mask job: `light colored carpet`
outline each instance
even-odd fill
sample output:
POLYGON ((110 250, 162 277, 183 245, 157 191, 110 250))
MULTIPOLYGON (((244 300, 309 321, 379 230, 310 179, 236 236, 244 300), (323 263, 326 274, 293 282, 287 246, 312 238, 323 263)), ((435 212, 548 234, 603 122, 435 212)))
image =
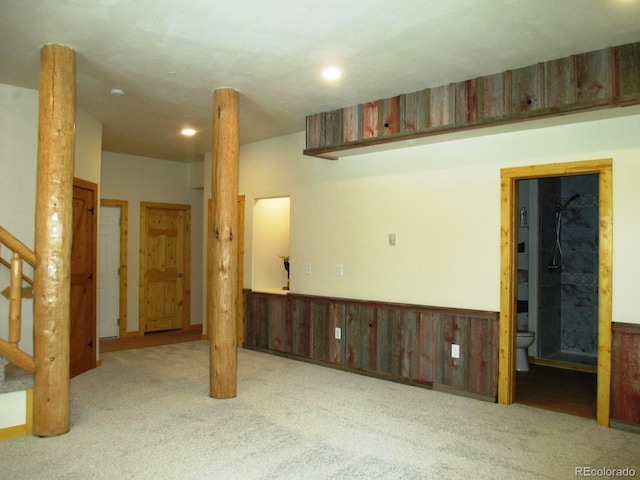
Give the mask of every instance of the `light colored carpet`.
POLYGON ((30 436, 0 442, 0 478, 16 479, 508 479, 575 479, 575 467, 607 468, 633 467, 640 476, 640 434, 599 427, 595 421, 519 405, 504 406, 376 379, 246 350, 239 350, 238 396, 234 399, 216 400, 208 396, 208 342, 200 341, 103 354, 103 365, 72 380, 72 429, 67 435, 43 440, 30 436))

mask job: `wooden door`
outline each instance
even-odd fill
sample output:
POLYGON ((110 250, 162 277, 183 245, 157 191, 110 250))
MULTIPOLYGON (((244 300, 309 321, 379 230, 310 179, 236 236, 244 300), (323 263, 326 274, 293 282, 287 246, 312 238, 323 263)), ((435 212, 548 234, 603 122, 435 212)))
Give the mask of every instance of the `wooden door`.
POLYGON ((95 346, 96 342, 96 284, 95 280, 96 260, 96 199, 97 185, 83 180, 74 179, 73 194, 73 222, 71 264, 71 289, 70 296, 71 300, 70 315, 70 376, 74 377, 96 366, 95 346))
POLYGON ((189 324, 190 313, 189 302, 190 256, 190 205, 160 204, 141 202, 140 269, 140 331, 145 332, 180 329, 186 329, 189 324))

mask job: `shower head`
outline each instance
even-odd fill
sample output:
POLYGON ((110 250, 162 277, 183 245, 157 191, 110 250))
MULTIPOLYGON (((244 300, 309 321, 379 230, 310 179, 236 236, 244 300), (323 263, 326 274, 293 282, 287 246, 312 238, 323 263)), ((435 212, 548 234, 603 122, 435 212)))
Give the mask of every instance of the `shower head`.
POLYGON ((575 194, 571 197, 562 205, 560 203, 556 203, 556 206, 559 211, 563 211, 564 210, 574 201, 580 197, 580 194, 575 194))

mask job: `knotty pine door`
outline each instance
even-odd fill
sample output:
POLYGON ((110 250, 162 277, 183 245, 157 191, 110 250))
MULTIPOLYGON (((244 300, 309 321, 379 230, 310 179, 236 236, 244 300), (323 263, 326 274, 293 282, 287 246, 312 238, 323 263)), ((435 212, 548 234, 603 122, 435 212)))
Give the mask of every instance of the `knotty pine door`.
POLYGON ((188 328, 190 315, 189 302, 190 254, 190 205, 184 205, 141 202, 140 233, 140 297, 139 301, 140 329, 143 333, 157 331, 188 328))

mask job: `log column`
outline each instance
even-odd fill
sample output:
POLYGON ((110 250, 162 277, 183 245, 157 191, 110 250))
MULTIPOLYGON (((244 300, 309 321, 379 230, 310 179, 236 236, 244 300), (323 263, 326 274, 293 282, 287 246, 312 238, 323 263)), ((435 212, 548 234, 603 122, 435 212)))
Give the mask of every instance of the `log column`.
POLYGON ((34 435, 46 437, 60 435, 69 432, 70 387, 70 272, 72 232, 72 196, 75 135, 75 52, 68 47, 57 45, 47 45, 41 48, 39 95, 39 112, 35 242, 36 264, 34 274, 34 353, 36 368, 34 379, 34 435))
POLYGON ((210 324, 210 396, 219 399, 236 397, 237 375, 237 286, 238 264, 237 259, 239 235, 237 209, 238 191, 239 137, 239 94, 235 89, 222 88, 214 91, 212 181, 213 215, 213 233, 212 304, 210 324))

